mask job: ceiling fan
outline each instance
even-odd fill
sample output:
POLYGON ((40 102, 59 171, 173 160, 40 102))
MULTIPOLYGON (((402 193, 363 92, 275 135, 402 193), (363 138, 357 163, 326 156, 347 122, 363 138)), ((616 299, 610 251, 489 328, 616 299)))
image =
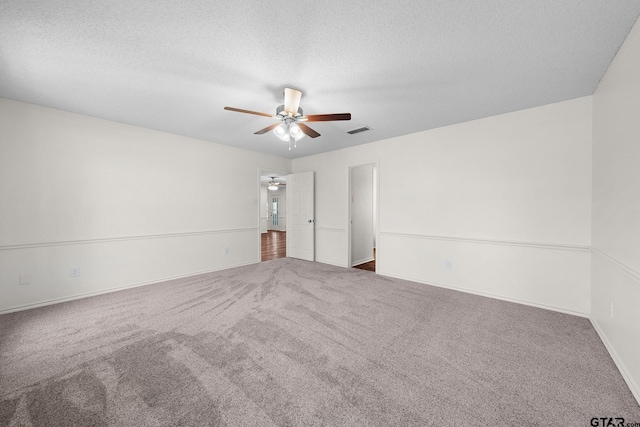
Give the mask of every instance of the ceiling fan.
POLYGON ((282 184, 279 182, 275 181, 275 176, 273 176, 269 178, 271 178, 271 181, 268 182, 268 190, 275 191, 277 191, 280 187, 280 185, 284 186, 287 184, 282 184))
POLYGON ((302 93, 301 91, 289 88, 284 88, 284 104, 277 107, 275 115, 243 109, 228 107, 224 107, 225 110, 257 115, 276 119, 280 122, 271 125, 259 130, 254 133, 259 135, 264 134, 272 130, 277 137, 282 140, 289 143, 289 150, 291 150, 291 140, 294 139, 294 148, 296 145, 297 141, 307 135, 313 139, 321 135, 303 122, 339 121, 352 119, 350 113, 303 115, 303 110, 299 106, 302 93))

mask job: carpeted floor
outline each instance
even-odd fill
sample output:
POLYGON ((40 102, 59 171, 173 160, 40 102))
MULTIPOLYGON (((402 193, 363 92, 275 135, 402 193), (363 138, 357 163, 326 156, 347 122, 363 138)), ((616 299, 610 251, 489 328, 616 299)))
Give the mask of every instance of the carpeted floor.
POLYGON ((624 417, 627 422, 640 422, 640 408, 587 319, 400 280, 390 279, 364 271, 290 259, 282 259, 113 293, 37 309, 0 316, 0 425, 88 426, 93 425, 147 426, 164 425, 306 426, 313 425, 357 426, 498 425, 589 425, 592 417, 624 417))

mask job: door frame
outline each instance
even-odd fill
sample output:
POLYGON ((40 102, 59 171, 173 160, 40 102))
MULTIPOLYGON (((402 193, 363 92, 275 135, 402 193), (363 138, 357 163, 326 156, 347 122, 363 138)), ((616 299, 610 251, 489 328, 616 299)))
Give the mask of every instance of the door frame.
POLYGON ((352 193, 351 170, 358 167, 372 165, 374 166, 374 191, 375 189, 374 206, 375 215, 374 222, 374 228, 376 256, 375 271, 377 275, 379 270, 380 248, 380 166, 380 160, 378 159, 372 161, 349 165, 346 170, 347 178, 347 201, 347 216, 346 220, 347 228, 347 268, 351 268, 352 258, 351 248, 352 244, 351 203, 352 193))
MULTIPOLYGON (((256 212, 257 220, 257 231, 258 259, 258 263, 262 262, 262 239, 260 230, 261 212, 260 196, 261 188, 261 177, 265 174, 264 176, 278 175, 284 177, 292 173, 276 169, 264 167, 257 167, 257 200, 256 204, 257 206, 256 212)), ((286 222, 285 224, 285 232, 286 230, 286 222)))

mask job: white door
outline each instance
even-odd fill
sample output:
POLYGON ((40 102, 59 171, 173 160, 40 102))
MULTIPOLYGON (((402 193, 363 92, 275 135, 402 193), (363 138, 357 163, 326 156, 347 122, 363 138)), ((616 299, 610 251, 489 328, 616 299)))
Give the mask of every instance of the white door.
POLYGON ((306 173, 292 174, 287 176, 287 185, 286 189, 287 205, 287 215, 288 220, 287 229, 287 239, 286 247, 287 257, 297 258, 311 261, 315 261, 315 215, 314 204, 315 200, 314 189, 314 172, 304 172, 306 173))

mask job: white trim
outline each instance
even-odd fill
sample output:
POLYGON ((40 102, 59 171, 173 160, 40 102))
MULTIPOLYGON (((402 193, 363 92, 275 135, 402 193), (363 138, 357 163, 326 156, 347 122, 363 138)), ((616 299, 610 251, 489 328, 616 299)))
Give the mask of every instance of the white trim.
POLYGON ((240 232, 259 231, 259 227, 247 227, 247 228, 212 230, 173 233, 169 233, 150 235, 141 235, 127 236, 71 240, 59 241, 39 242, 15 244, 0 245, 0 251, 24 249, 53 246, 76 245, 84 244, 103 243, 118 241, 138 240, 183 237, 240 232))
POLYGON ((637 282, 640 282, 640 272, 629 266, 623 262, 609 254, 606 253, 592 246, 592 252, 598 255, 615 267, 621 270, 634 280, 637 282))
POLYGON ((411 281, 427 285, 439 287, 458 291, 481 296, 534 307, 553 311, 576 316, 585 318, 589 318, 589 314, 565 309, 558 307, 535 303, 527 301, 507 297, 500 295, 463 288, 452 285, 430 281, 426 281, 421 279, 398 275, 390 274, 383 272, 379 272, 381 275, 394 278, 411 281))
POLYGON ((590 251, 590 246, 575 245, 543 242, 520 241, 480 238, 462 237, 439 235, 433 235, 415 234, 391 232, 385 232, 381 231, 379 235, 384 235, 402 237, 423 239, 473 243, 486 244, 491 244, 528 247, 547 249, 564 250, 586 252, 590 251))
POLYGON ((148 285, 161 283, 166 281, 184 278, 238 267, 260 263, 259 261, 253 261, 245 262, 208 270, 199 271, 181 275, 170 276, 162 278, 157 278, 150 281, 140 282, 108 289, 78 294, 66 297, 57 298, 23 305, 0 310, 0 315, 41 307, 52 305, 56 304, 85 298, 109 293, 148 285))
POLYGON ((326 264, 338 267, 345 268, 349 268, 346 266, 341 264, 334 261, 327 260, 323 259, 316 259, 315 262, 326 264))
POLYGON ((617 353, 613 345, 609 341, 606 335, 594 317, 589 317, 589 319, 611 357, 637 402, 640 404, 640 387, 635 382, 633 378, 629 373, 624 363, 617 353))

